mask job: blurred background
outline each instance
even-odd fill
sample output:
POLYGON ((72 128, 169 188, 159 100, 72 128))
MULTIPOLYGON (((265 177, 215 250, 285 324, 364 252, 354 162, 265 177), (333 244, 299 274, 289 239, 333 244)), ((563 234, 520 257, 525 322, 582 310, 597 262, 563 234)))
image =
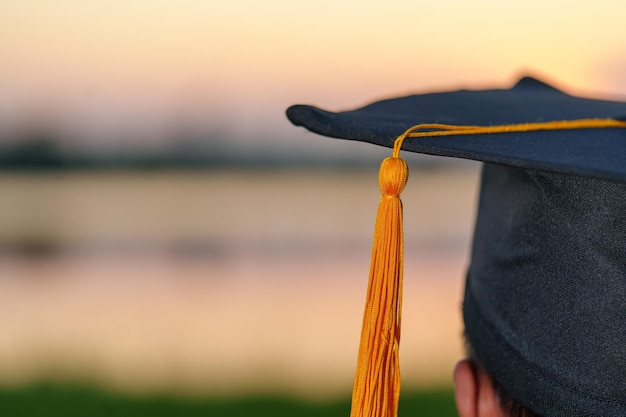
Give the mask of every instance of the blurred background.
MULTIPOLYGON (((0 407, 14 415, 50 415, 71 415, 71 410, 115 404, 116 415, 185 411, 190 416, 200 400, 198 415, 304 414, 344 415, 348 411, 369 263, 374 218, 379 196, 377 183, 378 163, 390 150, 318 137, 288 124, 283 111, 294 103, 312 104, 332 110, 349 109, 391 96, 463 88, 508 88, 523 74, 536 76, 570 93, 610 99, 626 98, 626 4, 622 1, 429 1, 137 0, 26 0, 0 2, 0 407)), ((403 391, 424 409, 431 400, 450 407, 452 365, 462 355, 460 305, 475 210, 479 165, 406 154, 412 173, 404 194, 407 253, 402 350, 403 391)))

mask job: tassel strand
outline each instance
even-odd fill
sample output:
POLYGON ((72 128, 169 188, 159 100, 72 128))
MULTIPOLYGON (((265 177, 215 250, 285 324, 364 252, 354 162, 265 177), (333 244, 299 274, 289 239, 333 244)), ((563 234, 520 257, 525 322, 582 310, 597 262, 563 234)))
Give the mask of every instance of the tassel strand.
POLYGON ((377 213, 367 293, 352 401, 351 417, 397 417, 400 384, 399 351, 402 297, 404 243, 402 224, 402 203, 399 196, 406 184, 408 176, 408 167, 403 159, 396 157, 385 158, 381 166, 379 176, 379 183, 382 195, 377 213))

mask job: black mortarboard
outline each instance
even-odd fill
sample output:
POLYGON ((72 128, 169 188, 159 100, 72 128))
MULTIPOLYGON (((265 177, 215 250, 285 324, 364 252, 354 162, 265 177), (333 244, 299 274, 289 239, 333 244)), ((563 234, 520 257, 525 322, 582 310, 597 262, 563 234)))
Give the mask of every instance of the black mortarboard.
POLYGON ((325 136, 364 141, 392 148, 395 138, 412 126, 420 124, 441 124, 483 126, 525 125, 534 127, 524 131, 495 128, 502 133, 406 138, 402 150, 483 161, 481 192, 463 308, 467 336, 475 354, 500 387, 513 399, 544 417, 581 416, 626 417, 626 128, 626 102, 595 100, 569 95, 537 80, 526 77, 511 88, 473 91, 464 90, 417 95, 380 101, 355 110, 333 113, 310 106, 297 105, 287 109, 287 116, 295 124, 325 136), (594 127, 591 120, 620 121, 594 127), (559 121, 566 121, 563 129, 557 127, 559 121), (552 125, 556 130, 542 130, 552 125))

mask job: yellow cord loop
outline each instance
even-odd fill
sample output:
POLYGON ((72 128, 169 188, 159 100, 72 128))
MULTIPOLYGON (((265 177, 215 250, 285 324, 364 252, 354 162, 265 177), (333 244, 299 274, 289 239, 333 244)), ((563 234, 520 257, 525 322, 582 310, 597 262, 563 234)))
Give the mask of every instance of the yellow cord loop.
POLYGON ((379 171, 379 183, 382 195, 378 208, 373 244, 368 286, 352 400, 351 417, 397 417, 400 384, 399 349, 402 295, 404 244, 402 222, 402 204, 399 196, 407 182, 409 168, 403 159, 392 157, 384 160, 379 171))
POLYGON ((394 143, 393 156, 397 158, 405 138, 435 137, 442 136, 506 133, 513 133, 537 131, 560 130, 585 129, 598 128, 626 128, 626 121, 611 119, 578 119, 576 120, 570 120, 530 123, 489 126, 456 125, 436 124, 424 124, 416 125, 406 130, 403 134, 398 137, 394 143))

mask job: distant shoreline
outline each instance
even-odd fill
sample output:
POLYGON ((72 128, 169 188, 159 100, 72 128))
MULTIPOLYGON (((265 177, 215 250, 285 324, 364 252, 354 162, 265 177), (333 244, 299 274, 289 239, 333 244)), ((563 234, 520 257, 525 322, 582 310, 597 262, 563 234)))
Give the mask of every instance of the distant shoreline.
MULTIPOLYGON (((359 160, 355 159, 325 160, 314 158, 278 158, 274 159, 238 158, 206 158, 194 160, 169 158, 92 159, 84 158, 68 158, 45 160, 11 159, 0 156, 0 172, 43 172, 86 171, 127 171, 131 172, 144 171, 205 171, 228 170, 270 171, 274 170, 327 171, 356 171, 377 169, 381 160, 359 160)), ((445 160, 435 161, 427 159, 409 160, 410 168, 424 170, 455 169, 462 169, 478 164, 474 161, 454 160, 445 160)))

